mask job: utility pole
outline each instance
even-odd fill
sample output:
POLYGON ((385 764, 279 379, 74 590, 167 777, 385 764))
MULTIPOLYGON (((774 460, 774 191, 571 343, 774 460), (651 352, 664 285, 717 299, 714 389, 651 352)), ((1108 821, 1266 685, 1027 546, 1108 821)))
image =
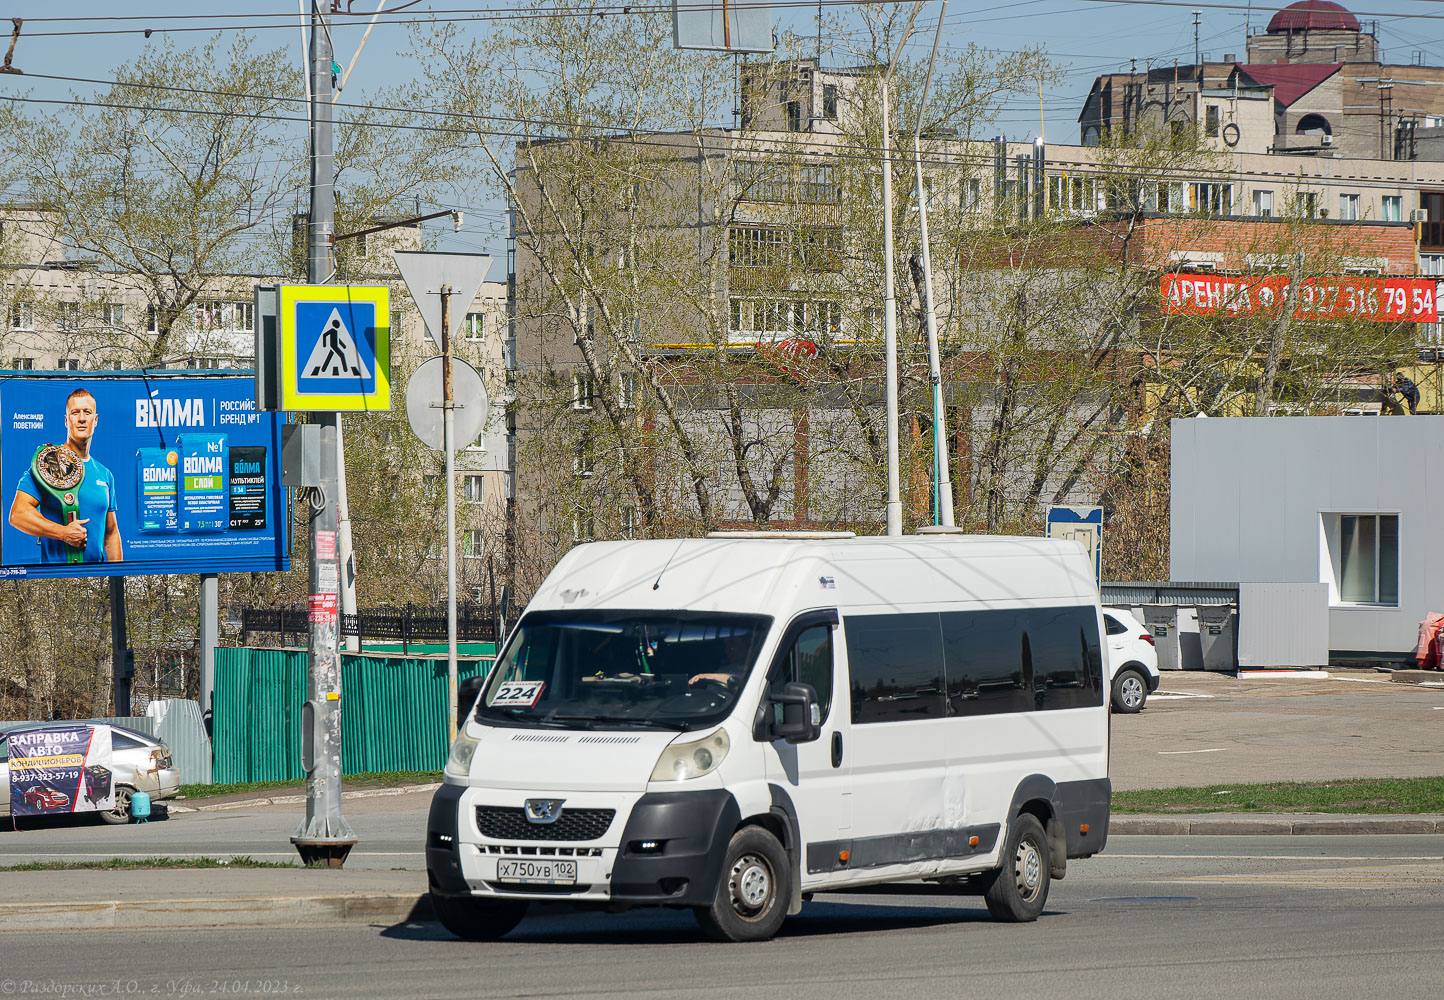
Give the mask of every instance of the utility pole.
POLYGON ((1192 9, 1193 20, 1194 46, 1194 64, 1201 90, 1203 80, 1203 68, 1200 62, 1199 39, 1199 29, 1201 21, 1201 9, 1192 9))
MULTIPOLYGON (((341 867, 357 838, 342 815, 341 778, 340 548, 338 534, 339 482, 338 416, 334 413, 317 414, 320 431, 320 487, 311 492, 309 544, 309 656, 308 699, 302 710, 302 762, 307 774, 306 817, 291 841, 305 863, 341 867)), ((335 67, 329 30, 321 0, 312 0, 309 55, 311 87, 310 120, 311 207, 308 230, 308 283, 323 284, 332 277, 331 256, 334 221, 332 99, 335 67)))

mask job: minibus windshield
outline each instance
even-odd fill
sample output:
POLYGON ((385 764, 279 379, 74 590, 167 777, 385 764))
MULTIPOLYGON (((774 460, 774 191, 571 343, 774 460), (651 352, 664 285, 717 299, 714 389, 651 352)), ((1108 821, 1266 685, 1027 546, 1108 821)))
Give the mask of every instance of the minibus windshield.
POLYGON ((768 616, 719 613, 606 610, 570 612, 533 612, 522 619, 476 705, 477 722, 593 729, 659 728, 682 731, 714 724, 731 711, 773 620, 768 616))

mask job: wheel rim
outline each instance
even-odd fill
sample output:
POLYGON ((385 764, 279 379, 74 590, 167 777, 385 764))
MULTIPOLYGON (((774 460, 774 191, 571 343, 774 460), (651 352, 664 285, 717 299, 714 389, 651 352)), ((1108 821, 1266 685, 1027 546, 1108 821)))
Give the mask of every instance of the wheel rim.
POLYGON ((114 816, 129 818, 131 802, 131 793, 126 790, 117 790, 115 794, 115 804, 111 811, 114 816))
POLYGON ((1030 837, 1025 837, 1019 844, 1015 860, 1015 879, 1018 891, 1023 900, 1030 903, 1036 899, 1041 889, 1043 873, 1042 868, 1042 856, 1037 844, 1030 837))
POLYGON ((1141 680, 1134 675, 1126 676, 1121 685, 1121 694, 1124 705, 1130 708, 1135 708, 1142 704, 1143 698, 1143 685, 1141 680))
POLYGON ((747 854, 737 859, 729 874, 729 894, 733 908, 738 915, 746 919, 754 919, 765 911, 772 896, 774 880, 771 868, 765 859, 757 855, 747 854))

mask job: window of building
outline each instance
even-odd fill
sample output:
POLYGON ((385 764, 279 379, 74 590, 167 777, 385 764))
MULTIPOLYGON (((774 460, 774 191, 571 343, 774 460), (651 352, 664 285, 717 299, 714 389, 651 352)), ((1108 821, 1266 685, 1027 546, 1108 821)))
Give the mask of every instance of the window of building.
POLYGON ((594 532, 592 515, 588 512, 574 514, 573 520, 573 539, 577 542, 586 542, 593 540, 594 532))
POLYGON ((636 538, 639 521, 637 507, 625 504, 620 511, 620 528, 621 536, 626 539, 636 538))
POLYGON ((619 401, 622 408, 630 409, 638 406, 640 384, 638 374, 634 372, 624 372, 619 374, 619 401))
POLYGON ((774 267, 785 266, 787 256, 788 232, 779 228, 743 227, 730 227, 729 232, 729 263, 730 267, 745 268, 774 267))
POLYGON ((1269 190, 1253 190, 1253 215, 1260 217, 1268 218, 1273 216, 1273 192, 1269 190))
POLYGON ((1360 195, 1344 193, 1339 196, 1339 220, 1355 221, 1360 218, 1360 195))
POLYGON ((468 312, 464 319, 463 324, 464 338, 469 341, 479 341, 484 339, 484 333, 483 312, 468 312))
POLYGON ((1205 109, 1205 127, 1206 135, 1210 137, 1218 137, 1220 133, 1220 109, 1218 105, 1214 104, 1208 104, 1205 109))
POLYGON ((1189 185, 1189 210, 1197 214, 1213 216, 1225 216, 1232 213, 1232 185, 1224 183, 1196 182, 1189 185))
POLYGON ((572 397, 572 407, 577 410, 592 410, 594 403, 594 387, 591 374, 583 372, 574 372, 573 376, 572 397))
MULTIPOLYGON (((827 721, 833 694, 833 660, 832 625, 820 624, 805 629, 798 635, 784 657, 775 663, 768 677, 768 693, 774 697, 782 695, 788 683, 804 683, 810 685, 817 693, 820 709, 820 721, 827 721)), ((774 713, 774 722, 782 722, 782 704, 771 702, 774 713)))
POLYGON ((428 495, 438 495, 442 489, 442 476, 434 474, 423 474, 422 481, 423 491, 428 495))
POLYGON ((12 359, 10 366, 12 370, 28 371, 34 368, 34 357, 16 357, 12 359))
POLYGON ((10 316, 10 326, 12 330, 31 331, 35 330, 33 305, 29 302, 16 302, 11 305, 10 316))
POLYGON ((1402 222, 1402 196, 1386 196, 1381 199, 1381 217, 1383 221, 1402 222))
POLYGON ((1397 514, 1340 514, 1338 518, 1339 536, 1339 550, 1337 587, 1340 601, 1347 604, 1370 604, 1397 606, 1399 602, 1398 568, 1399 564, 1399 518, 1397 514))
POLYGON ((484 497, 484 476, 472 474, 463 477, 463 499, 469 502, 481 502, 484 497))
POLYGON ((58 302, 57 315, 59 329, 63 331, 77 331, 80 327, 80 302, 58 302))
POLYGON ((963 212, 975 212, 981 208, 981 181, 977 178, 965 178, 960 185, 961 196, 960 201, 960 206, 963 212))
POLYGON ((480 529, 469 529, 463 535, 461 540, 462 554, 463 558, 480 559, 484 553, 483 534, 480 529))
POLYGON ((230 367, 228 359, 220 356, 196 356, 187 360, 186 368, 205 370, 220 370, 230 367))
POLYGON ((838 118, 838 87, 834 84, 823 84, 822 88, 823 106, 823 117, 830 120, 838 118))
POLYGON ((123 363, 119 360, 106 360, 100 366, 101 369, 108 370, 119 371, 123 369, 123 363))
POLYGON ((790 101, 786 103, 787 124, 789 132, 798 132, 802 131, 802 125, 801 104, 797 101, 790 101))
POLYGON ((1319 214, 1319 195, 1315 192, 1299 191, 1292 193, 1289 197, 1289 214, 1294 217, 1313 218, 1319 214))
POLYGON ((945 717, 942 637, 937 613, 908 615, 869 615, 849 616, 845 623, 852 702, 852 720, 854 724, 875 723, 945 717))
POLYGON ((57 369, 65 371, 78 371, 80 368, 80 362, 78 358, 60 358, 57 364, 57 369))
POLYGON ((110 327, 119 328, 124 326, 124 304, 117 302, 103 303, 102 310, 102 319, 104 324, 110 327))
POLYGON ((755 299, 734 297, 729 302, 729 329, 733 339, 741 341, 783 338, 798 336, 813 338, 839 335, 842 310, 839 303, 826 300, 755 299))
POLYGON ((485 432, 481 432, 476 439, 467 444, 466 449, 468 452, 482 453, 486 451, 485 432))
POLYGON ((147 323, 146 330, 150 333, 158 333, 158 308, 154 305, 147 305, 147 323))
POLYGON ((574 471, 577 476, 585 478, 593 476, 595 469, 595 454, 592 440, 590 435, 583 434, 574 447, 574 471))
POLYGON ((198 331, 209 332, 251 332, 254 328, 254 302, 244 301, 197 300, 195 304, 195 327, 198 331))

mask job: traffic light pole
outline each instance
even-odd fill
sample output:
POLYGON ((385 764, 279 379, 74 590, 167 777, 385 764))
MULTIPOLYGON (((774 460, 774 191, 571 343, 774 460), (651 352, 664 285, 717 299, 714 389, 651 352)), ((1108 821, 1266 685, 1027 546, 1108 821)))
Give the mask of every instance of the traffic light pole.
MULTIPOLYGON (((317 414, 320 429, 320 487, 310 491, 309 569, 308 608, 309 630, 308 698, 302 709, 302 763, 307 775, 306 816, 292 841, 304 863, 340 868, 358 839, 342 815, 341 780, 340 545, 338 519, 339 493, 338 417, 335 413, 317 414)), ((331 279, 331 238, 334 226, 332 131, 333 56, 328 28, 320 2, 312 0, 310 67, 311 211, 309 221, 308 283, 323 284, 331 279)))

